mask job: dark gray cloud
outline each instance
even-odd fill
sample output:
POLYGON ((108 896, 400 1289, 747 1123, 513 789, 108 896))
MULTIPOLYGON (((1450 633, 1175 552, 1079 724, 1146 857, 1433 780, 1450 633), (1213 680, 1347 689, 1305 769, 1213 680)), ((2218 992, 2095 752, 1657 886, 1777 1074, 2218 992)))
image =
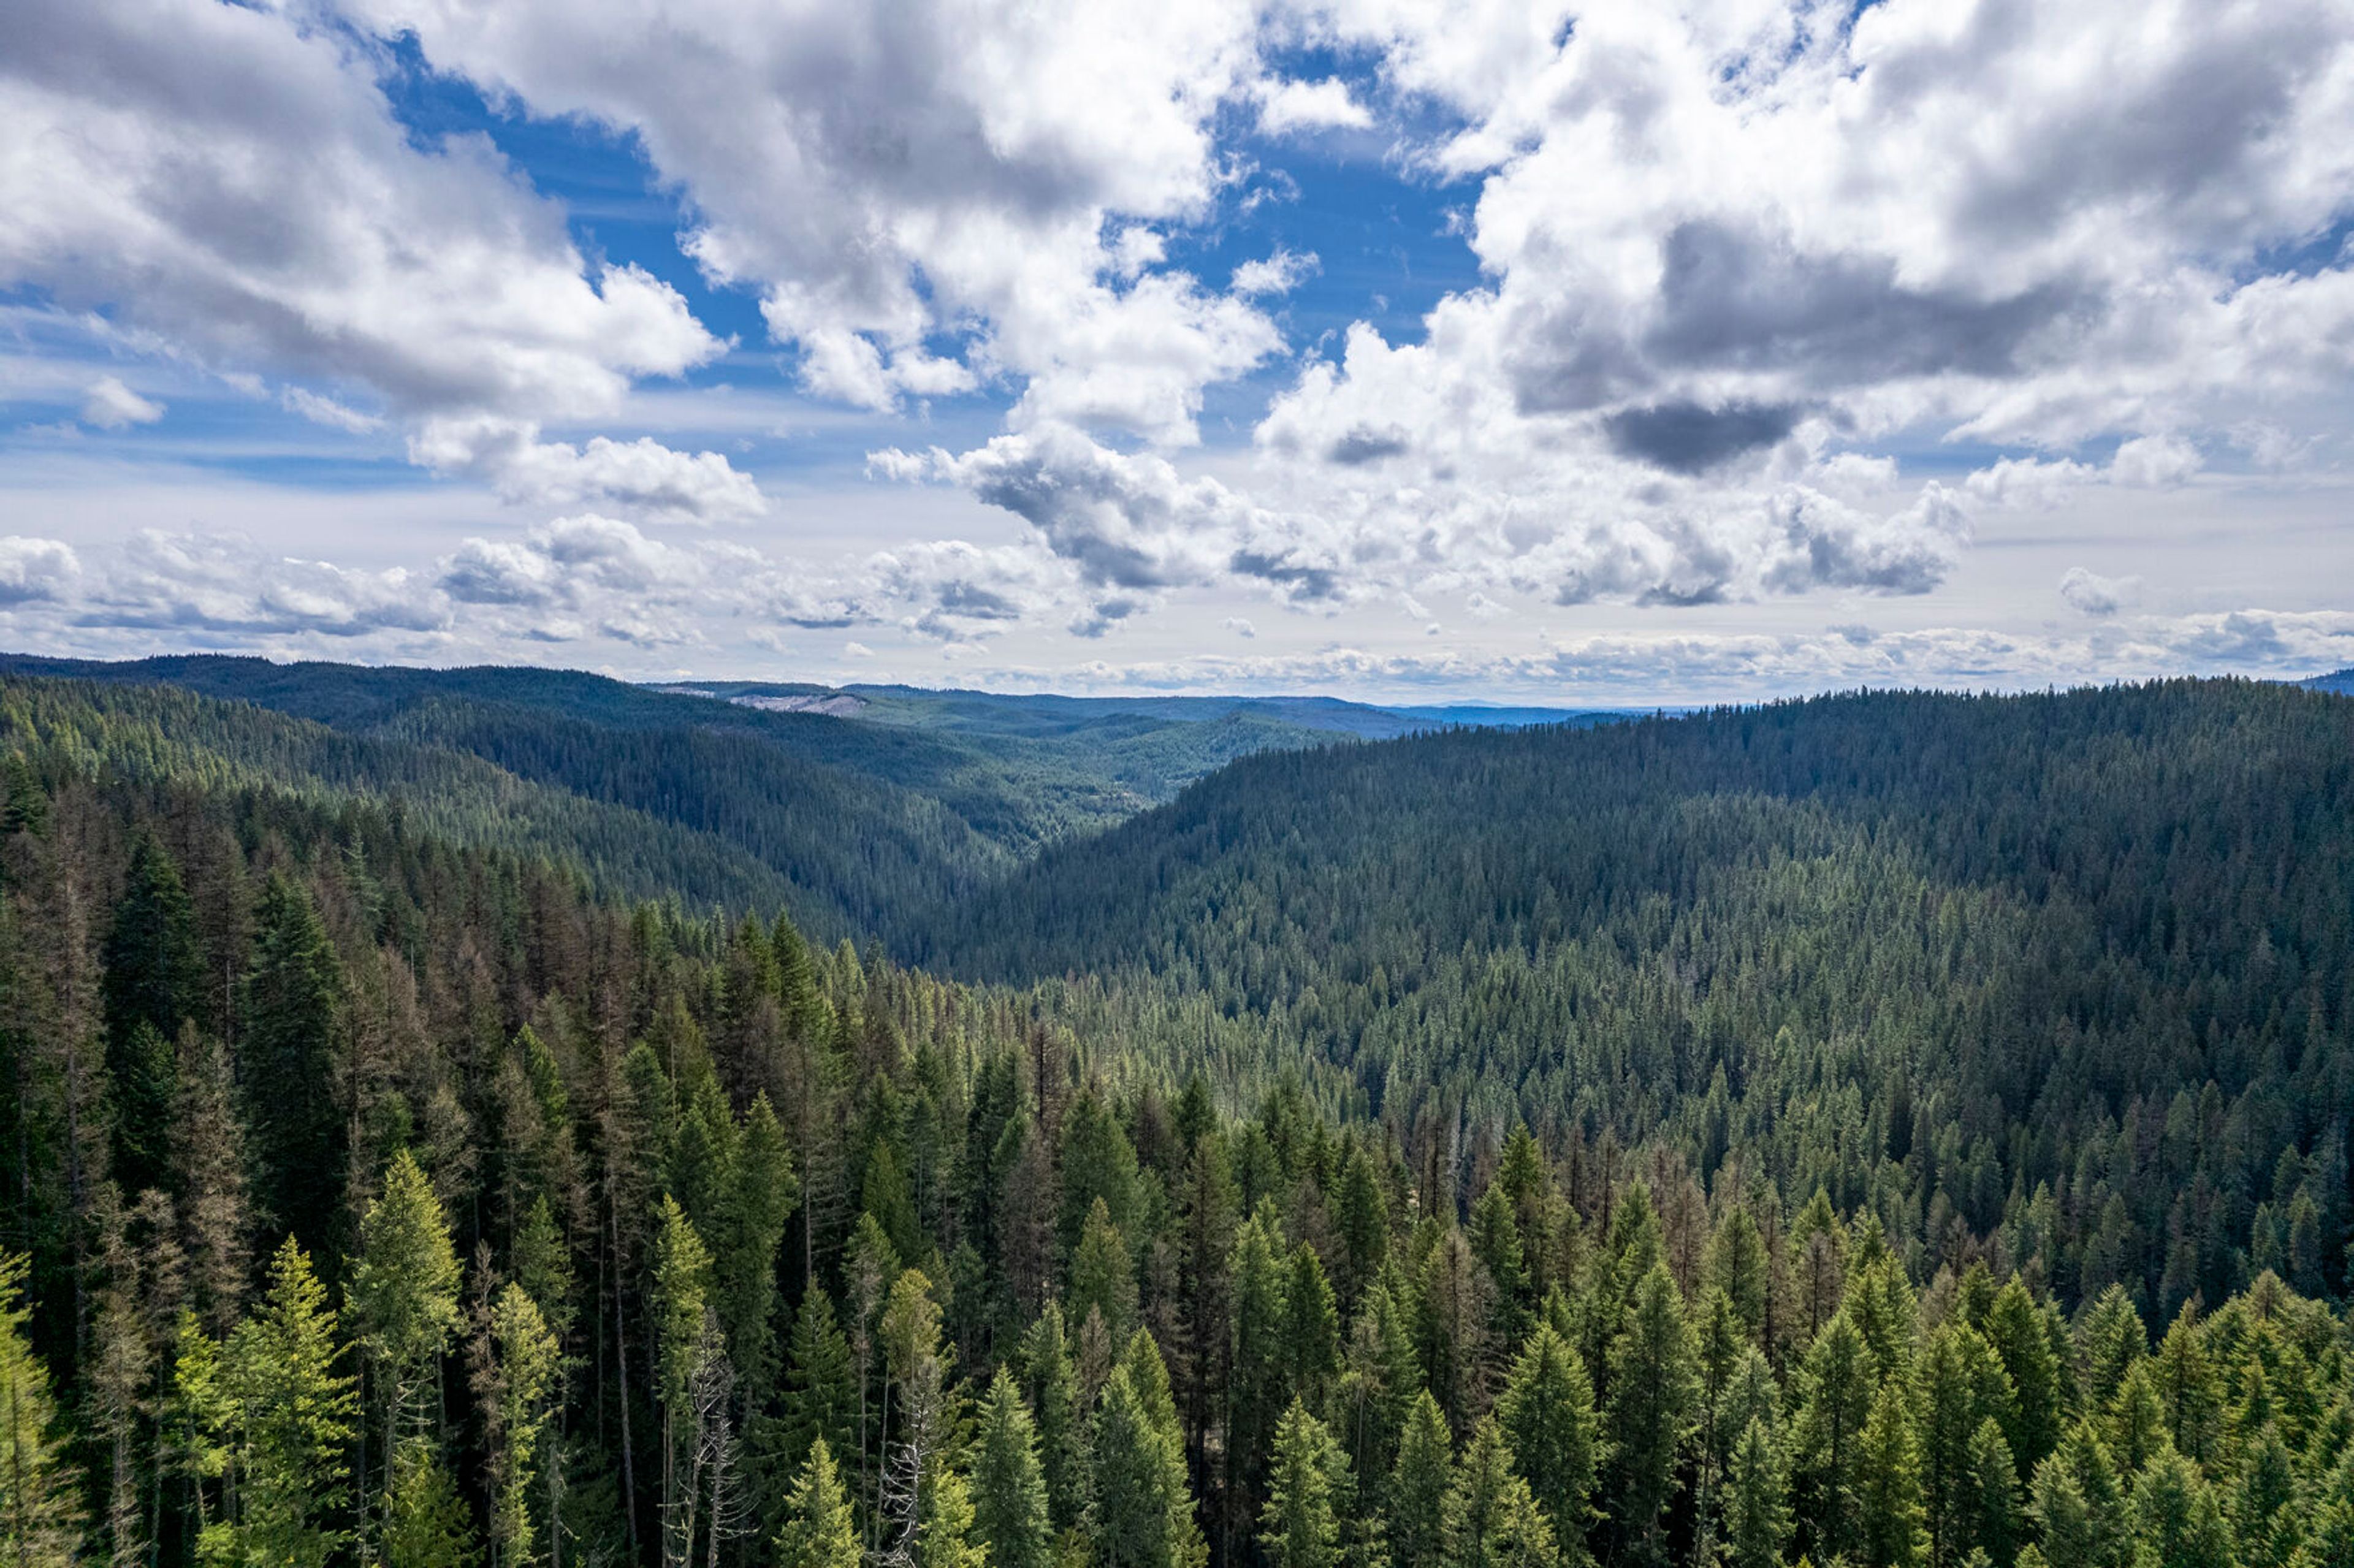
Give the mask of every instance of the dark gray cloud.
POLYGON ((1735 402, 1712 408, 1681 400, 1623 410, 1606 418, 1603 425, 1615 451, 1679 474, 1696 475, 1787 438, 1795 427, 1802 412, 1797 405, 1735 402))
POLYGON ((1327 454, 1332 461, 1347 466, 1362 466, 1390 457, 1401 455, 1410 450, 1410 439, 1402 428, 1392 425, 1378 429, 1361 425, 1348 430, 1331 446, 1327 454))
POLYGON ((2081 285, 2051 281, 2020 292, 1982 299, 1957 290, 1919 290, 1903 286, 1889 256, 1807 255, 1786 241, 1715 219, 1681 223, 1664 237, 1659 319, 1641 339, 1647 358, 1661 368, 1789 372, 1809 387, 1822 389, 1950 373, 2004 377, 2019 371, 2022 349, 2036 334, 2098 307, 2096 297, 2081 285))

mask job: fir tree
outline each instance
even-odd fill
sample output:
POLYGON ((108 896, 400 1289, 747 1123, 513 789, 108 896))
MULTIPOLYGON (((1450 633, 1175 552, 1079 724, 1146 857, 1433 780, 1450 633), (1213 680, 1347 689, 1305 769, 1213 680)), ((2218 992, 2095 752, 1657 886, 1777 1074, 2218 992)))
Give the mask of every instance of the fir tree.
POLYGON ((257 906, 252 963, 245 978, 239 1049, 243 1080, 249 1089, 269 1209, 310 1248, 327 1243, 339 1185, 322 1175, 341 1170, 343 1122, 336 1107, 334 1077, 342 981, 339 964, 309 895, 283 876, 272 874, 257 906))
POLYGON ((290 1568, 324 1568, 349 1538, 338 1523, 347 1473, 344 1452, 353 1436, 356 1401, 351 1378, 338 1371, 337 1321, 306 1255, 291 1236, 270 1260, 269 1288, 257 1312, 232 1333, 221 1360, 224 1405, 234 1444, 237 1514, 230 1531, 231 1549, 245 1562, 283 1564, 290 1568))
POLYGON ((134 838, 122 896, 116 904, 105 943, 101 990, 108 1066, 116 1117, 114 1173, 127 1192, 160 1183, 166 1167, 176 1072, 173 1045, 184 1022, 200 1012, 203 962, 196 940, 194 912, 175 863, 150 834, 134 838))
POLYGON ((1028 1407, 1010 1373, 1001 1367, 993 1381, 983 1411, 972 1479, 976 1503, 976 1533, 993 1568, 1050 1568, 1055 1532, 1035 1425, 1028 1407))
POLYGON ((13 1568, 64 1568, 80 1558, 84 1520, 75 1478, 64 1457, 48 1374, 27 1341, 26 1328, 30 1314, 21 1298, 28 1266, 24 1256, 0 1255, 0 1555, 13 1568))
POLYGON ((1557 1552, 1549 1525, 1524 1481, 1516 1474, 1510 1445, 1493 1418, 1481 1422, 1464 1452, 1446 1502, 1443 1562, 1445 1568, 1553 1568, 1557 1552))
POLYGON ((1161 1429, 1140 1399, 1125 1367, 1111 1371, 1094 1423, 1092 1488, 1087 1531, 1096 1568, 1200 1568, 1207 1554, 1193 1519, 1182 1448, 1174 1435, 1161 1429))
POLYGON ((1695 1346, 1676 1285, 1664 1262, 1654 1263, 1635 1287, 1622 1329, 1612 1345, 1608 1432, 1611 1448, 1613 1516, 1625 1562, 1664 1565, 1668 1553, 1663 1518, 1673 1493, 1676 1470, 1698 1401, 1695 1346))
POLYGON ((414 1437, 404 1440, 389 1460, 380 1543, 384 1568, 472 1568, 481 1558, 469 1511, 451 1475, 435 1456, 431 1443, 414 1437))
POLYGON ((779 1568, 861 1568, 863 1554, 851 1501, 830 1449, 822 1436, 813 1444, 789 1497, 786 1521, 777 1536, 776 1559, 779 1568))
POLYGON ((1752 1418, 1734 1446, 1723 1497, 1723 1541, 1730 1568, 1776 1568, 1791 1528, 1791 1515, 1786 1500, 1784 1474, 1776 1442, 1764 1421, 1752 1418))
POLYGON ((1341 1519, 1353 1501, 1344 1455, 1303 1402, 1296 1397, 1278 1424, 1270 1471, 1269 1498, 1262 1514, 1259 1538, 1270 1568, 1337 1568, 1341 1559, 1341 1519))
POLYGON ((1596 1476, 1598 1437, 1590 1382, 1576 1351, 1549 1325, 1541 1322, 1525 1343, 1495 1410, 1520 1473, 1548 1519, 1555 1541, 1568 1561, 1582 1555, 1590 1511, 1588 1499, 1596 1476))
POLYGON ((396 1454, 403 1438, 423 1433, 438 1417, 441 1361, 461 1320, 459 1307, 460 1268, 445 1219, 429 1180, 406 1149, 387 1167, 381 1192, 360 1219, 358 1253, 346 1290, 354 1328, 375 1383, 387 1457, 396 1454))
POLYGON ((1858 1464, 1858 1496, 1861 1545, 1860 1561, 1869 1568, 1911 1568, 1924 1560, 1927 1548, 1920 1463, 1913 1414, 1906 1407, 1898 1380, 1893 1378, 1882 1384, 1861 1437, 1858 1464))
POLYGON ((1396 1459, 1387 1489, 1390 1551, 1394 1568, 1435 1568, 1443 1562, 1447 1498, 1452 1484, 1452 1446, 1445 1417, 1434 1398, 1426 1390, 1417 1394, 1403 1429, 1396 1459))

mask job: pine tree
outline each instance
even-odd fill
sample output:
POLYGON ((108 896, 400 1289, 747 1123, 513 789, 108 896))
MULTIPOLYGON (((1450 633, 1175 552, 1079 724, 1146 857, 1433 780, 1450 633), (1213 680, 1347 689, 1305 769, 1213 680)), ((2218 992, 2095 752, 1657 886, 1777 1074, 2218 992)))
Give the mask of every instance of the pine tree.
POLYGON ((779 1568, 862 1568, 863 1555, 852 1504, 829 1446, 822 1437, 813 1444, 790 1495, 786 1521, 777 1537, 776 1560, 779 1568))
POLYGON ((2132 1500, 2136 1563, 2154 1568, 2231 1568, 2236 1559, 2235 1547, 2213 1491, 2190 1460, 2168 1444, 2155 1454, 2136 1482, 2132 1500))
POLYGON ((519 1283, 510 1282, 501 1291, 483 1323, 476 1392, 482 1404, 491 1498, 491 1568, 519 1568, 532 1560, 536 1534, 530 1499, 543 1462, 541 1451, 555 1413, 550 1401, 559 1386, 560 1347, 534 1298, 519 1283))
POLYGON ((1239 1230, 1230 1263, 1232 1339, 1225 1457, 1227 1500, 1233 1528, 1237 1537, 1254 1523, 1264 1502, 1266 1467, 1277 1424, 1288 1397, 1289 1377, 1283 1362, 1287 1277, 1269 1233, 1268 1216, 1254 1215, 1239 1230))
POLYGON ((1557 1550, 1544 1516, 1514 1467, 1513 1456, 1499 1425, 1491 1418, 1479 1423, 1458 1465, 1446 1502, 1443 1562, 1445 1568, 1553 1568, 1557 1550))
POLYGON ((1752 1418, 1734 1446, 1723 1497, 1723 1539, 1730 1568, 1777 1568, 1791 1528, 1791 1515, 1786 1500, 1784 1475, 1776 1441, 1763 1420, 1752 1418))
POLYGON ((2011 1384, 2015 1402, 2004 1432, 2022 1472, 2031 1476, 2058 1444, 2064 1417, 2061 1370, 2041 1308, 2020 1281, 2014 1277, 1999 1291, 1987 1317, 1985 1334, 2004 1366, 2011 1384))
POLYGON ((695 1545, 705 1468, 711 1460, 713 1407, 707 1393, 714 1373, 724 1361, 724 1349, 710 1303, 712 1267, 710 1254, 675 1199, 665 1196, 660 1204, 652 1265, 655 1388, 663 1417, 662 1511, 664 1568, 685 1568, 695 1545))
POLYGON ((1207 1553, 1195 1525, 1182 1448, 1174 1435, 1161 1429, 1138 1396, 1126 1368, 1119 1367, 1109 1373, 1094 1424, 1092 1494, 1087 1528, 1095 1568, 1201 1568, 1207 1553))
POLYGON ((1859 1447, 1858 1489, 1861 1563, 1868 1568, 1911 1568, 1923 1561, 1927 1549, 1920 1464, 1913 1414, 1906 1407, 1899 1381, 1893 1378, 1882 1383, 1874 1400, 1859 1447))
POLYGON ((2055 1457, 2038 1467, 2033 1478, 2027 1512, 2038 1538, 2037 1550, 2050 1568, 2094 1568, 2105 1560, 2092 1509, 2068 1464, 2055 1457))
POLYGON ((1520 1472, 1546 1517, 1565 1560, 1574 1561, 1583 1553, 1596 1464, 1597 1431, 1590 1381, 1575 1350, 1550 1325, 1541 1322, 1527 1340, 1498 1403, 1496 1414, 1520 1472))
POLYGON ((0 1255, 0 1556, 13 1568, 63 1568, 80 1559, 84 1522, 76 1481, 63 1454, 48 1374, 27 1340, 26 1327, 31 1314, 21 1300, 28 1263, 21 1255, 0 1255))
POLYGON ((1964 1553, 1978 1550, 1998 1565, 2010 1563, 2019 1542, 2019 1482, 2014 1456, 1999 1423, 1991 1415, 1982 1420, 1970 1446, 1967 1466, 1974 1502, 1956 1549, 1964 1553))
POLYGON ((1798 1400, 1794 1433, 1802 1545, 1817 1561, 1854 1557, 1861 1549, 1861 1437, 1871 1414, 1874 1390, 1869 1351, 1844 1308, 1833 1315, 1819 1334, 1797 1376, 1798 1400))
POLYGON ((832 1453, 847 1452, 853 1443, 857 1394, 849 1344, 839 1325, 831 1298, 821 1287, 812 1282, 803 1294, 789 1342, 781 1413, 771 1451, 779 1475, 789 1478, 799 1474, 811 1447, 822 1438, 832 1453))
POLYGON ((334 1079, 342 980, 339 964, 310 895, 281 875, 272 874, 258 905, 252 963, 245 978, 239 1050, 242 1079, 249 1088, 268 1208, 310 1248, 327 1243, 339 1193, 338 1183, 321 1177, 342 1168, 344 1123, 336 1106, 334 1079))
POLYGON ((356 1405, 352 1379, 338 1371, 337 1319, 302 1248, 290 1236, 271 1259, 269 1287, 257 1313, 233 1331, 221 1360, 221 1377, 233 1438, 238 1512, 230 1538, 240 1560, 303 1568, 324 1568, 349 1539, 336 1522, 348 1478, 344 1451, 355 1434, 356 1405))
POLYGON ((1072 1264, 1072 1281, 1066 1302, 1072 1319, 1083 1324, 1091 1313, 1100 1315, 1106 1333, 1116 1343, 1123 1342, 1135 1321, 1138 1297, 1134 1266, 1127 1243, 1111 1220, 1108 1205, 1099 1196, 1090 1206, 1072 1264))
POLYGON ((390 1460, 380 1542, 384 1568, 470 1568, 481 1559, 470 1514, 451 1475, 435 1456, 430 1442, 414 1437, 404 1440, 390 1460))
POLYGON ((170 1122, 177 1076, 173 1047, 184 1022, 201 1011, 202 959, 196 941, 194 912, 175 863, 149 833, 141 832, 133 841, 124 887, 105 941, 101 990, 108 1067, 116 1118, 114 1174, 127 1192, 160 1183, 167 1164, 170 1122))
POLYGON ((1444 1414, 1427 1390, 1417 1394, 1403 1429, 1397 1457, 1387 1489, 1390 1550, 1394 1568, 1435 1568, 1443 1561, 1447 1497, 1452 1486, 1453 1457, 1451 1441, 1444 1414))
POLYGON ((218 1040, 199 1034, 193 1023, 183 1027, 177 1047, 176 1096, 171 1128, 171 1158, 192 1300, 203 1324, 216 1336, 227 1336, 242 1315, 250 1258, 246 1139, 237 1107, 229 1054, 218 1040))
POLYGON ((381 1192, 360 1219, 358 1253, 346 1290, 358 1342, 374 1379, 387 1456, 396 1455, 403 1439, 421 1434, 439 1418, 440 1364, 461 1321, 459 1307, 460 1268, 445 1219, 429 1181, 408 1150, 397 1153, 387 1171, 381 1192))
POLYGON ((1051 1516, 1056 1530, 1068 1529, 1077 1521, 1084 1493, 1087 1437, 1060 1308, 1050 1301, 1024 1336, 1021 1358, 1025 1393, 1037 1426, 1041 1464, 1047 1488, 1051 1516))
POLYGON ((1010 1372, 1000 1367, 984 1407, 973 1475, 977 1537, 986 1549, 991 1568, 1051 1568, 1055 1533, 1036 1429, 1032 1414, 1010 1372))
POLYGON ((1634 1288, 1622 1329, 1612 1346, 1608 1431, 1611 1446, 1612 1512, 1625 1562, 1664 1565, 1669 1555, 1663 1518, 1674 1490, 1676 1470, 1698 1401, 1695 1346, 1678 1288, 1664 1262, 1654 1263, 1634 1288))
POLYGON ((1283 1294, 1283 1325, 1280 1338, 1282 1364, 1289 1373, 1294 1390, 1320 1406, 1339 1365, 1339 1322, 1337 1303, 1316 1251, 1304 1242, 1293 1248, 1283 1294))
POLYGON ((1341 1561, 1341 1519, 1354 1500, 1345 1457, 1321 1424, 1296 1396, 1278 1424, 1271 1466, 1268 1499, 1261 1516, 1260 1538, 1270 1568, 1337 1568, 1341 1561))

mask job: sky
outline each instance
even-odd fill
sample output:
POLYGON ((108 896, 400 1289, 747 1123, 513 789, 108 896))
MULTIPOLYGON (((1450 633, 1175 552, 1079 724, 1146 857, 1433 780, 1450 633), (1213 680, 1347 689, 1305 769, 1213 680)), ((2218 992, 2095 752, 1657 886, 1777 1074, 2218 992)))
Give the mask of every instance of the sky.
POLYGON ((1685 704, 1886 684, 2022 688, 2190 673, 2302 677, 2354 662, 2354 0, 1881 0, 1877 3, 1158 0, 11 0, 0 111, 0 648, 101 658, 204 650, 379 662, 556 664, 613 673, 1098 692, 1238 691, 1602 705, 1685 704))

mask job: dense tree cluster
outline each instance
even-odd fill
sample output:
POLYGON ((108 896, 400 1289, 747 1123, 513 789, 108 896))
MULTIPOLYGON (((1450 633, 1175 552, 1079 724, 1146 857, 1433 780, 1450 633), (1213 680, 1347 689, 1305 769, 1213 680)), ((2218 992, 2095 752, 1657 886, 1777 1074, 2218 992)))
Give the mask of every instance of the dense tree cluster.
MULTIPOLYGON (((1433 1083, 1371 1092, 1280 983, 1234 1007, 1213 973, 1019 990, 955 983, 846 945, 813 945, 788 915, 709 916, 603 896, 588 871, 342 794, 123 766, 107 711, 55 697, 0 779, 0 1171, 11 1260, 0 1268, 0 1546, 16 1563, 588 1568, 1567 1568, 1705 1563, 2031 1568, 2354 1564, 2354 1333, 2346 1316, 2342 935, 2313 888, 2345 864, 2347 758, 2299 757, 2286 719, 2264 762, 2292 804, 2170 836, 2156 887, 2168 903, 2165 967, 2092 892, 2075 817, 1928 810, 1913 843, 1821 797, 1685 799, 1727 859, 1711 883, 1689 844, 1659 852, 1688 882, 1601 898, 1591 932, 1489 943, 1483 965, 1535 964, 1582 943, 1574 1039, 1543 1060, 1507 1023, 1422 1040, 1433 1083), (2077 1020, 2074 1043, 2017 1048, 2022 1093, 1989 1110, 1978 1023, 2052 1020, 2084 950, 2029 948, 2058 904, 2106 937, 2113 1011, 2077 1020), (2085 1191, 2133 1224, 2207 1181, 2188 1276, 2086 1263, 2085 1191), (2196 1027, 2111 1063, 2148 977, 2196 1027), (2076 868, 1965 877, 1944 860, 2014 838, 2076 868), (1819 810, 1811 870, 1751 842, 1762 820, 1819 810), (2062 1108, 2045 1078, 2096 1069, 2119 1105, 2062 1108), (1624 1062, 1584 1086, 1590 1019, 1611 1018, 1624 1062), (2272 975, 2215 981, 2265 939, 2272 975), (1891 969, 1926 920, 1947 939, 1891 969)), ((1481 741, 1454 737, 1284 763, 1308 771, 1377 757, 1510 772, 1481 741)), ((2206 687, 2150 700, 2213 705, 2217 730, 2264 721, 2268 696, 2206 687)), ((1297 882, 1288 916, 1228 915, 1290 952, 1320 894, 1297 882)), ((1434 971, 1378 985, 1382 1027, 1404 1033, 1434 971)), ((1416 916, 1369 906, 1354 937, 1378 950, 1416 916)), ((1341 940, 1295 976, 1354 985, 1341 940)), ((1579 746, 1685 747, 1668 725, 1579 746)), ((2175 778, 2180 722, 2149 737, 2175 778)), ((1477 884, 1458 857, 1416 885, 1477 884)))

